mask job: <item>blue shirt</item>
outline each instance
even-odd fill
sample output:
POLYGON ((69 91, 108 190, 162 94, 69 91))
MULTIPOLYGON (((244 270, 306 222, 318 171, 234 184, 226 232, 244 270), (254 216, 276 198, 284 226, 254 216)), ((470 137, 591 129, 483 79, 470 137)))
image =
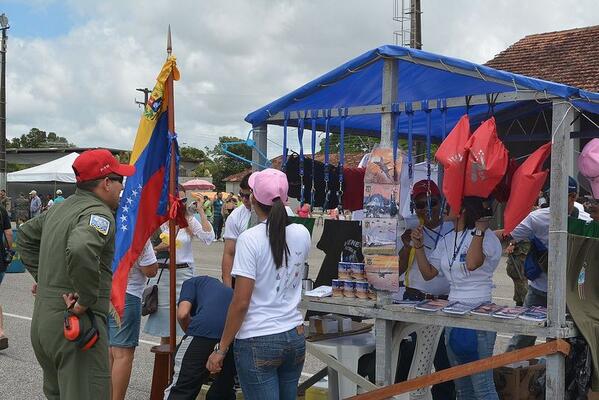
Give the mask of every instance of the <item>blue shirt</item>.
POLYGON ((185 333, 190 336, 196 336, 214 339, 220 339, 222 335, 229 305, 232 299, 233 290, 225 285, 217 279, 206 276, 197 276, 183 282, 180 294, 179 303, 186 300, 192 304, 191 315, 191 321, 185 333))
POLYGON ((223 200, 221 200, 217 198, 213 202, 213 207, 214 215, 216 215, 220 216, 222 211, 222 207, 224 203, 223 200))

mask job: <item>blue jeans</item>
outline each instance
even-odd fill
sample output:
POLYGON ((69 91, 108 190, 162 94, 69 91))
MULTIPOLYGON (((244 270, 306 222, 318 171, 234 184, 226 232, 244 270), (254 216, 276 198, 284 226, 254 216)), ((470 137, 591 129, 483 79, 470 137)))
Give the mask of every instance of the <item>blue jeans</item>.
MULTIPOLYGON (((493 369, 454 380, 458 400, 498 400, 498 396, 495 387, 493 375, 493 369)), ((476 329, 478 359, 488 358, 493 355, 493 350, 496 338, 496 332, 482 331, 476 329)), ((445 328, 445 334, 447 353, 451 365, 454 366, 460 365, 458 356, 454 353, 449 341, 453 328, 445 328)))
POLYGON ((295 400, 297 396, 297 387, 303 367, 305 356, 305 339, 302 328, 300 333, 297 328, 281 333, 245 339, 236 339, 234 346, 234 357, 240 383, 245 400, 295 400))
POLYGON ((127 348, 134 348, 138 346, 139 342, 141 319, 141 299, 133 295, 126 293, 125 305, 123 317, 121 319, 121 324, 120 328, 114 318, 110 314, 108 317, 108 325, 109 345, 112 347, 127 348))

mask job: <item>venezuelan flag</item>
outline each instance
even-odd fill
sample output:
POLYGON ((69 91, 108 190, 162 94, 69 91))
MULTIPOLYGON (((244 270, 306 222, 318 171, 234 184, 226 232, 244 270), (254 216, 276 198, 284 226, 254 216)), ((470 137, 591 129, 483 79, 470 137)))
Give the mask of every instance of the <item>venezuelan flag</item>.
POLYGON ((176 63, 176 58, 171 56, 167 60, 157 78, 156 84, 149 98, 139 125, 130 160, 130 164, 136 167, 135 175, 127 178, 116 217, 116 230, 115 253, 112 266, 113 276, 111 301, 119 316, 123 314, 128 276, 131 267, 139 256, 145 244, 155 230, 168 219, 170 146, 177 146, 176 138, 168 133, 168 117, 166 91, 166 81, 172 72, 174 81, 180 78, 176 63))

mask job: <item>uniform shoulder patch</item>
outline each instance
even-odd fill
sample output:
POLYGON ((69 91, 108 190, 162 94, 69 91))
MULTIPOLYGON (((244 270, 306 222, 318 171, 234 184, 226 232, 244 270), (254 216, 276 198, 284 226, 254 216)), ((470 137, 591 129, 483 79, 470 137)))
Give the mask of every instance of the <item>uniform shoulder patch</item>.
POLYGON ((93 214, 90 216, 90 220, 89 225, 96 229, 99 232, 104 235, 107 235, 109 231, 110 225, 110 224, 109 220, 104 217, 100 215, 93 214))

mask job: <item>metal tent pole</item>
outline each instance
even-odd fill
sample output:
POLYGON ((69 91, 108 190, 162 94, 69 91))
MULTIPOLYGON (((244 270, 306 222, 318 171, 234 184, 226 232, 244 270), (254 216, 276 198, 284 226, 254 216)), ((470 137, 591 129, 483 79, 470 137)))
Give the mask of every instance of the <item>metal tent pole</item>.
MULTIPOLYGON (((554 336, 558 338, 562 336, 561 328, 565 327, 566 297, 567 234, 568 202, 567 198, 568 178, 568 173, 571 169, 571 161, 572 143, 569 137, 574 116, 574 110, 570 104, 563 100, 553 101, 552 133, 553 132, 551 159, 551 179, 550 183, 551 217, 549 232, 549 255, 548 284, 548 324, 551 332, 555 332, 554 336)), ((546 399, 562 399, 565 391, 565 358, 561 355, 555 354, 547 357, 546 382, 546 399)))

